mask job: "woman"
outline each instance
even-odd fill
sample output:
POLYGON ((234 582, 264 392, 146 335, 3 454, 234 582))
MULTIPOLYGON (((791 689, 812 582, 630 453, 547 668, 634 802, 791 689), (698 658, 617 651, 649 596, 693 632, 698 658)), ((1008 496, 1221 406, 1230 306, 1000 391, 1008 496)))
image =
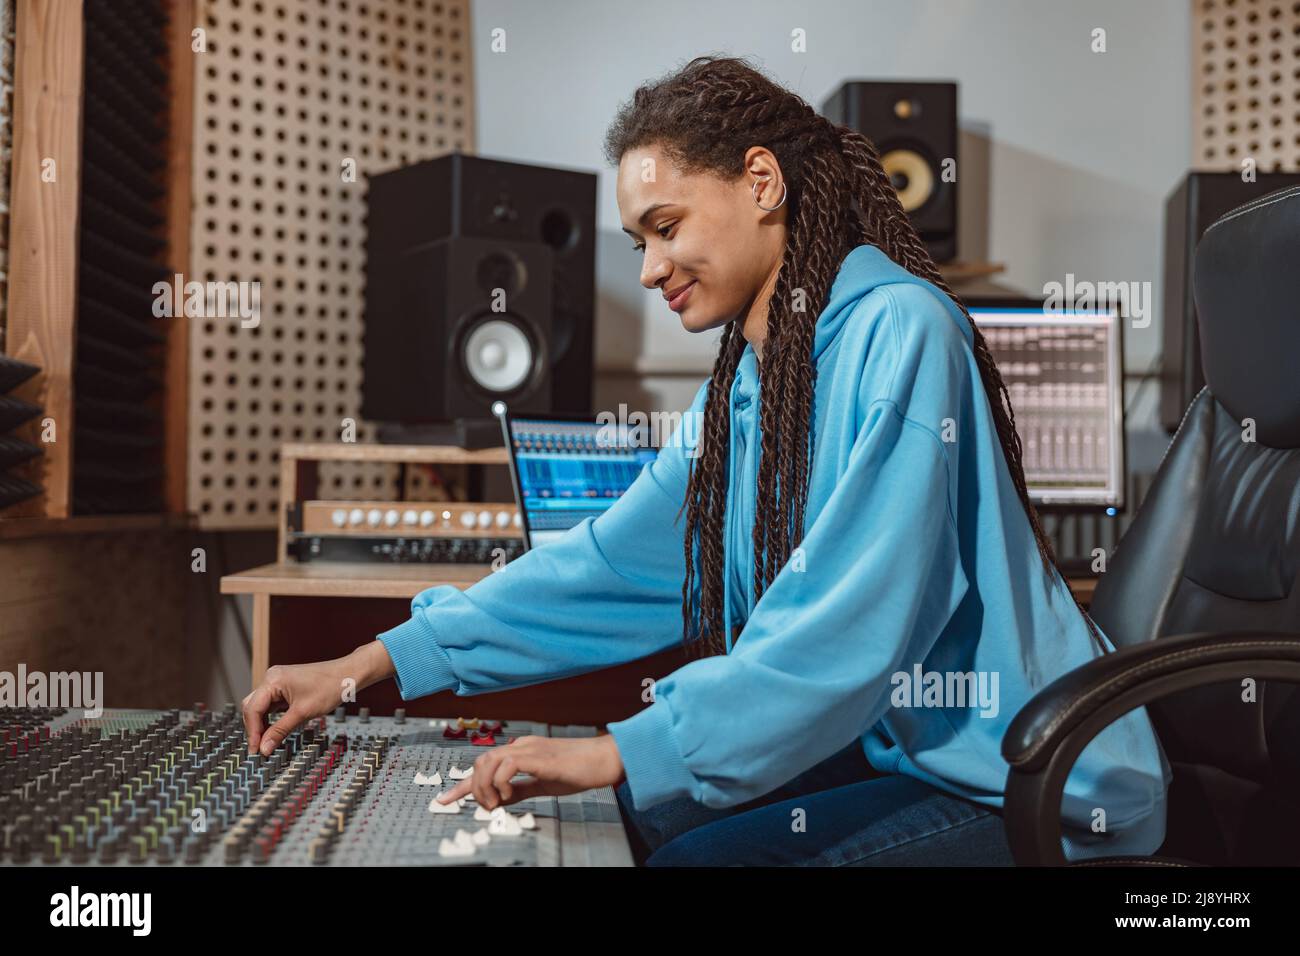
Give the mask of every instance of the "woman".
MULTIPOLYGON (((362 686, 393 675, 405 700, 446 689, 469 694, 529 684, 635 660, 683 640, 696 659, 654 684, 647 707, 592 740, 523 738, 478 757, 474 774, 442 797, 470 794, 487 809, 535 796, 614 785, 648 864, 1011 864, 1000 808, 1008 768, 999 750, 1007 724, 1038 688, 1113 647, 1076 603, 1060 574, 1027 495, 1010 401, 982 336, 940 277, 902 209, 870 141, 825 119, 740 59, 703 57, 634 94, 607 134, 623 226, 643 256, 642 285, 660 290, 689 331, 723 330, 713 374, 697 391, 685 421, 702 416, 703 430, 681 427, 613 507, 466 590, 436 586, 414 598, 411 619, 343 660, 272 669, 244 704, 251 745, 269 753, 292 727, 335 706, 346 677, 362 686), (264 714, 286 704, 286 717, 264 730, 264 714)), ((1062 814, 1068 858, 1156 851, 1163 838, 1169 768, 1143 709, 1108 726, 1084 751, 1068 779, 1062 814)))

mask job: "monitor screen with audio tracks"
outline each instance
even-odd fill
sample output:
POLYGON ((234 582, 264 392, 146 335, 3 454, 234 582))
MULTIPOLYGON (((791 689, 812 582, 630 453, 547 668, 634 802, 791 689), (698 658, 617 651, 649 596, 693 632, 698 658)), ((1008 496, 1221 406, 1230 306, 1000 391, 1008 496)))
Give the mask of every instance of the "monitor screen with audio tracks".
POLYGON ((507 412, 500 414, 520 516, 526 550, 551 542, 588 517, 597 517, 619 499, 658 451, 644 439, 637 429, 599 423, 595 417, 527 414, 515 416, 507 412))
POLYGON ((1125 450, 1121 313, 1117 307, 1045 309, 1041 301, 1031 298, 969 299, 963 300, 984 337, 1008 390, 1023 451, 1022 461, 1030 500, 1038 507, 1119 510, 1125 506, 1125 450))

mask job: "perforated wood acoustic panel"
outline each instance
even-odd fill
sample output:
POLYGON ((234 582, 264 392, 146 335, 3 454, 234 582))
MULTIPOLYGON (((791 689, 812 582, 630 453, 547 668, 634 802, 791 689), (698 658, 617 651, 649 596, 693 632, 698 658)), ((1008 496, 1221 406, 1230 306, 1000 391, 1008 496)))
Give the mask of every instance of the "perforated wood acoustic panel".
POLYGON ((1300 172, 1300 0, 1193 0, 1194 166, 1200 169, 1241 169, 1243 158, 1254 158, 1257 172, 1300 172))
MULTIPOLYGON (((197 6, 208 50, 196 54, 194 206, 191 277, 200 282, 260 281, 260 315, 255 326, 237 316, 192 318, 189 505, 207 528, 272 528, 278 506, 278 446, 285 441, 339 441, 345 418, 358 422, 357 441, 374 439, 360 417, 365 177, 452 151, 474 152, 469 2, 462 0, 210 0, 197 6), (347 160, 356 162, 355 182, 344 181, 347 160)), ((338 465, 322 468, 320 497, 395 497, 397 472, 393 465, 338 465)), ((439 486, 415 480, 414 492, 439 497, 439 486)))

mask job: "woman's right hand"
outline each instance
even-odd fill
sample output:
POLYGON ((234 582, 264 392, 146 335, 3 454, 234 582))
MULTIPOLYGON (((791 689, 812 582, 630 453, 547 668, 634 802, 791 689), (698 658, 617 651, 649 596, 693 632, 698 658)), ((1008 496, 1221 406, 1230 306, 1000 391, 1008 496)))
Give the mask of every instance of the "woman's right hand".
POLYGON ((344 701, 345 691, 356 692, 394 673, 392 661, 382 643, 376 640, 343 657, 328 661, 305 664, 272 666, 266 672, 262 682, 242 702, 242 713, 248 737, 249 754, 260 752, 268 757, 294 729, 306 721, 330 712, 344 701), (266 716, 278 704, 284 705, 285 713, 272 725, 266 727, 266 716))

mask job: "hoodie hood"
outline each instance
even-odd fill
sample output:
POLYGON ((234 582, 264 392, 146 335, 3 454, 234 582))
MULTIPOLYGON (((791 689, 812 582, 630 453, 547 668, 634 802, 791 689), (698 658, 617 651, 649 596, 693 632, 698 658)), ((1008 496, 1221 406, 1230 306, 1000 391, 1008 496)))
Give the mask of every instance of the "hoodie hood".
POLYGON ((908 283, 927 286, 945 303, 949 312, 962 330, 969 344, 973 345, 973 335, 968 321, 950 297, 931 282, 912 273, 891 259, 884 251, 873 245, 863 244, 852 249, 845 258, 830 289, 826 305, 816 324, 813 351, 813 356, 816 361, 842 329, 859 300, 879 286, 894 283, 908 283))
MULTIPOLYGON (((894 261, 880 248, 871 244, 862 244, 851 250, 846 256, 831 285, 825 306, 816 323, 812 355, 814 363, 818 363, 823 353, 838 336, 861 299, 879 286, 894 283, 908 283, 927 286, 942 300, 969 344, 973 347, 973 334, 964 315, 947 294, 927 280, 912 273, 894 261)), ((733 408, 749 404, 758 388, 757 359, 752 346, 747 344, 740 361, 733 390, 733 408)))

